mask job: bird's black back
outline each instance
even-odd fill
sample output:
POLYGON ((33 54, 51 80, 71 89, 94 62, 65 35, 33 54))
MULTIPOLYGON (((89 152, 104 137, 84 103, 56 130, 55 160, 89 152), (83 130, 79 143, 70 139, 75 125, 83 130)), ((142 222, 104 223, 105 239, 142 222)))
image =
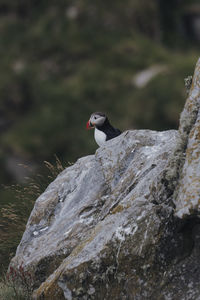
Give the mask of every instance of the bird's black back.
POLYGON ((106 134, 106 141, 118 136, 119 134, 120 136, 121 132, 120 130, 113 127, 110 123, 107 118, 106 119, 103 125, 101 126, 96 126, 97 128, 98 129, 102 131, 106 134))

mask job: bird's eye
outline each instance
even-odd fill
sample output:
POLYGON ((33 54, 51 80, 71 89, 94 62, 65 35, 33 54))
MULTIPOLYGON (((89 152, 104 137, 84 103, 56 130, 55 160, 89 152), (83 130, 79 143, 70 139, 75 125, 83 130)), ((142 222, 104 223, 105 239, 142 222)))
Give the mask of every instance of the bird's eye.
POLYGON ((95 119, 97 119, 96 115, 94 118, 95 119))

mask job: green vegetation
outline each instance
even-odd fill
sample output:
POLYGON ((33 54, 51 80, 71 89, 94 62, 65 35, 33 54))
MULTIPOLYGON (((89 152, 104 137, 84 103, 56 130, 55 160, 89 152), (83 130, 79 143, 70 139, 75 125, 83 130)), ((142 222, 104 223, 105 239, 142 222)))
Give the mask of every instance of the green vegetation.
POLYGON ((0 299, 5 300, 12 300, 16 299, 20 300, 24 300, 26 299, 23 295, 23 293, 20 289, 18 292, 18 296, 17 298, 14 290, 11 285, 10 286, 2 282, 0 282, 0 299))
POLYGON ((1 279, 0 280, 0 299, 3 300, 29 300, 31 299, 31 295, 33 291, 33 287, 34 281, 31 274, 29 272, 25 271, 23 264, 22 264, 16 269, 10 266, 10 268, 6 275, 2 275, 1 279))
MULTIPOLYGON (((7 185, 1 193, 0 218, 1 221, 0 226, 0 266, 7 266, 10 259, 14 256, 16 248, 19 243, 23 233, 24 232, 27 219, 31 212, 35 200, 44 190, 49 183, 53 181, 58 174, 63 171, 65 167, 61 163, 56 155, 54 165, 46 161, 44 163, 45 167, 42 175, 38 174, 34 175, 33 173, 31 177, 26 178, 26 182, 22 184, 7 185)), ((0 271, 0 275, 4 271, 4 267, 0 271)))
MULTIPOLYGON (((11 158, 24 161, 35 168, 38 174, 44 174, 44 168, 37 169, 45 159, 52 162, 55 152, 63 162, 73 161, 82 156, 94 153, 96 147, 92 132, 86 132, 85 125, 91 113, 98 110, 106 112, 114 124, 122 130, 145 128, 160 130, 177 128, 179 117, 187 95, 184 85, 184 78, 192 73, 199 54, 198 45, 179 30, 183 26, 182 17, 186 1, 150 1, 146 0, 108 1, 103 0, 92 1, 86 0, 66 1, 62 0, 38 1, 22 1, 0 0, 0 32, 1 36, 0 53, 0 176, 1 182, 7 185, 16 181, 9 163, 11 158), (154 66, 164 66, 164 71, 155 76, 141 89, 134 84, 134 77, 141 71, 154 66)), ((47 182, 32 194, 24 197, 22 192, 16 199, 16 192, 2 189, 0 193, 0 261, 7 265, 10 258, 14 253, 22 234, 28 217, 37 196, 46 186, 47 182)))

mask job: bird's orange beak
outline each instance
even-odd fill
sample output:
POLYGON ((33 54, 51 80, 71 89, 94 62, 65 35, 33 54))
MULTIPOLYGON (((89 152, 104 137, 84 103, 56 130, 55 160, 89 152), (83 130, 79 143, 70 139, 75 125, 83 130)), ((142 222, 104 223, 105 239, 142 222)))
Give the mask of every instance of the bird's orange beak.
POLYGON ((89 120, 86 125, 86 129, 88 130, 94 128, 94 126, 89 120))

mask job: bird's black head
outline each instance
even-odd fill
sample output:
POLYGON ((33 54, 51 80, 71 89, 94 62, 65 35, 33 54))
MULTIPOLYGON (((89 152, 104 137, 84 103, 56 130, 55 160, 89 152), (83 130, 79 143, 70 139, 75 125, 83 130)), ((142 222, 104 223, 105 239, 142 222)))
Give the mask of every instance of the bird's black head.
POLYGON ((101 127, 103 125, 107 118, 105 114, 101 112, 97 112, 93 113, 90 117, 89 121, 87 123, 87 129, 88 129, 92 128, 96 126, 101 127))

